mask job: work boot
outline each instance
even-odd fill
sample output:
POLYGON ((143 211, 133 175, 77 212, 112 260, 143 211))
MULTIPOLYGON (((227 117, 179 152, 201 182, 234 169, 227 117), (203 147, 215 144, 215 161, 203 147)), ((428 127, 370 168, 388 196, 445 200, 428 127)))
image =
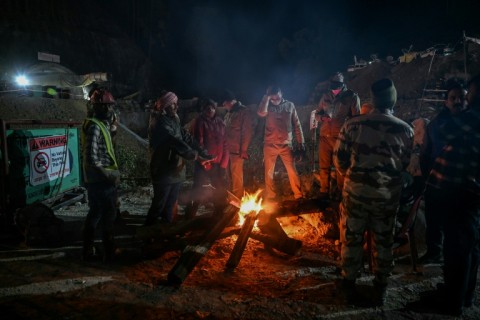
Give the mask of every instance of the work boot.
POLYGON ((386 304, 387 294, 387 283, 380 282, 375 279, 373 281, 374 285, 373 302, 374 306, 383 306, 386 304))
POLYGON ((94 230, 88 227, 84 227, 83 234, 83 241, 82 256, 82 260, 87 262, 95 259, 94 235, 94 230))
POLYGON ((365 298, 363 298, 357 290, 355 280, 342 279, 336 282, 336 287, 337 291, 344 299, 347 304, 362 307, 367 306, 368 304, 365 298))
POLYGON ((195 201, 190 201, 187 205, 185 209, 185 219, 188 220, 192 219, 195 217, 199 207, 199 203, 195 201))
POLYGON ((113 235, 109 234, 105 236, 104 235, 103 242, 104 251, 103 258, 103 262, 105 263, 109 263, 113 262, 115 257, 116 247, 114 243, 114 239, 113 235))

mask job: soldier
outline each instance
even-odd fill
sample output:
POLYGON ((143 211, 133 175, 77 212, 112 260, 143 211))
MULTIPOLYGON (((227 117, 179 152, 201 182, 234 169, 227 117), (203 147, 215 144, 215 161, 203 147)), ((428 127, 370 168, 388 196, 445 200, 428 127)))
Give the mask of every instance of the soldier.
POLYGON ((440 295, 436 301, 432 301, 435 307, 453 315, 461 316, 464 307, 469 308, 474 304, 480 256, 480 125, 480 74, 469 81, 467 85, 468 91, 467 95, 468 109, 448 121, 443 128, 445 140, 445 145, 433 164, 426 185, 426 193, 436 196, 431 201, 436 201, 445 214, 444 233, 445 237, 443 245, 444 264, 443 275, 445 283, 444 287, 439 290, 440 295))
POLYGON ((372 101, 375 108, 371 113, 350 119, 345 124, 340 133, 334 152, 334 162, 338 172, 344 177, 344 185, 340 207, 341 255, 342 280, 340 282, 340 289, 346 296, 348 303, 360 303, 361 299, 355 288, 355 282, 362 265, 364 234, 367 229, 373 234, 375 253, 374 271, 375 275, 374 284, 375 292, 373 301, 375 305, 384 305, 386 297, 387 280, 393 268, 392 248, 395 216, 399 207, 399 203, 402 186, 401 173, 409 163, 414 131, 407 123, 393 116, 393 108, 396 102, 396 90, 391 79, 381 79, 371 85, 372 101))

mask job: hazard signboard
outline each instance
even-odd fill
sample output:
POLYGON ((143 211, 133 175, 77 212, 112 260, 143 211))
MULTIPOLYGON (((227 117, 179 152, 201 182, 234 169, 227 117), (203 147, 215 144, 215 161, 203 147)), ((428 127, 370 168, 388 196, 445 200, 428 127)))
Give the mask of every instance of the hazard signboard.
POLYGON ((59 136, 38 137, 30 139, 28 143, 30 155, 30 183, 34 186, 58 179, 60 177, 64 177, 70 174, 70 157, 67 146, 68 139, 66 135, 57 135, 59 136))

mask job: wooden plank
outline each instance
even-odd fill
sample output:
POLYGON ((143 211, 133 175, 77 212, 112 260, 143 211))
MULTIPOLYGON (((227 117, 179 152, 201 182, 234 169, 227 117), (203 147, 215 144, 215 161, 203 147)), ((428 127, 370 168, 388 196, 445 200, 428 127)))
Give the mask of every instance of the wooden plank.
POLYGON ((266 247, 275 249, 286 254, 291 255, 296 255, 300 250, 302 246, 302 241, 288 237, 277 238, 270 235, 265 234, 258 232, 253 231, 250 235, 250 238, 254 239, 254 240, 262 242, 266 247))
POLYGON ((212 229, 207 231, 197 245, 189 245, 183 250, 181 255, 177 262, 170 271, 167 279, 170 284, 180 285, 192 271, 201 259, 210 249, 214 242, 218 239, 222 232, 234 219, 238 213, 238 208, 231 205, 228 205, 224 211, 222 216, 220 219, 212 229))
POLYGON ((253 211, 246 216, 240 232, 236 242, 228 260, 226 264, 226 268, 232 269, 236 268, 238 265, 242 256, 251 233, 255 224, 257 217, 257 213, 253 211))

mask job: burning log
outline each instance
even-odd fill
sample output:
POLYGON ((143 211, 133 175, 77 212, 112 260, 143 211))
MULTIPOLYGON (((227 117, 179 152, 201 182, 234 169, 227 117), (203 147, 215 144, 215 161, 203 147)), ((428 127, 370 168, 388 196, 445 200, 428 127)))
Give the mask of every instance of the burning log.
POLYGON ((273 209, 270 213, 276 217, 299 216, 297 215, 316 213, 323 212, 330 206, 330 202, 326 200, 322 199, 306 199, 301 201, 293 200, 285 201, 280 204, 273 209))
POLYGON ((227 260, 226 267, 232 269, 237 267, 239 263, 245 249, 247 243, 256 221, 257 217, 257 212, 253 211, 246 216, 237 240, 232 251, 228 261, 227 260))
POLYGON ((170 271, 167 279, 170 284, 181 284, 201 259, 210 249, 214 242, 218 239, 225 227, 229 225, 237 215, 238 209, 235 207, 229 204, 223 212, 223 216, 221 218, 213 228, 204 234, 203 239, 196 245, 188 245, 183 251, 179 259, 175 265, 170 271))
POLYGON ((265 234, 258 232, 252 232, 249 236, 253 239, 262 242, 268 248, 272 248, 289 255, 296 255, 300 250, 302 245, 302 241, 288 237, 277 238, 270 235, 265 234))
POLYGON ((262 233, 269 236, 268 238, 263 237, 263 238, 259 236, 258 238, 262 238, 266 249, 274 248, 278 250, 286 253, 292 255, 296 254, 300 250, 302 243, 300 240, 296 240, 289 237, 285 232, 282 227, 277 220, 275 215, 269 214, 262 212, 258 218, 259 221, 258 226, 262 233))

